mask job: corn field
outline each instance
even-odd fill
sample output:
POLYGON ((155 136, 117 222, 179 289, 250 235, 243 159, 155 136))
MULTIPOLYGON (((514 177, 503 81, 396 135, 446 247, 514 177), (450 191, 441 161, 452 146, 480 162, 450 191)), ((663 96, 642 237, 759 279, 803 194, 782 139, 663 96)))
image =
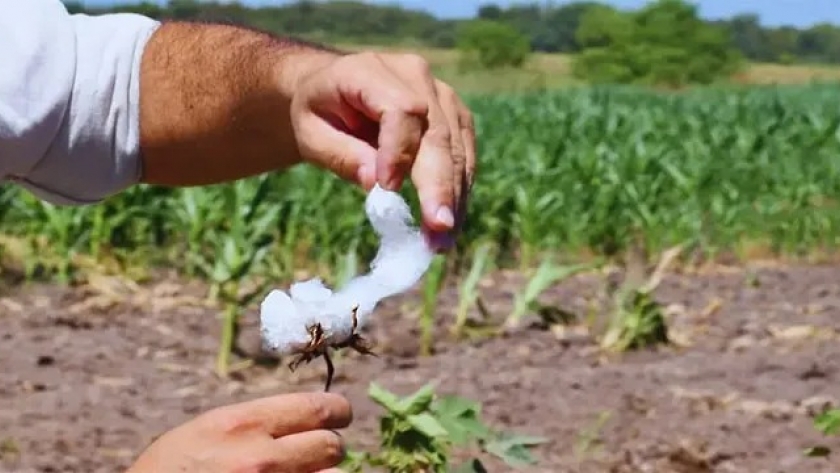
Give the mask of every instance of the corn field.
MULTIPOLYGON (((469 219, 458 243, 467 256, 481 243, 493 242, 497 264, 531 266, 542 252, 555 252, 566 255, 616 252, 639 236, 652 251, 683 242, 709 253, 755 243, 782 253, 798 253, 835 246, 840 238, 840 86, 816 85, 784 88, 710 89, 668 95, 625 88, 589 88, 516 96, 468 97, 477 121, 481 170, 471 198, 469 219)), ((295 268, 314 267, 336 280, 354 273, 375 250, 376 242, 364 219, 362 191, 320 171, 302 166, 290 171, 207 188, 173 189, 138 186, 93 207, 56 208, 12 187, 0 187, 0 210, 5 258, 15 255, 29 273, 70 278, 78 255, 94 261, 108 258, 174 267, 186 274, 221 282, 256 273, 275 279, 291 278, 295 268)), ((416 209, 416 200, 408 184, 404 192, 416 209)))

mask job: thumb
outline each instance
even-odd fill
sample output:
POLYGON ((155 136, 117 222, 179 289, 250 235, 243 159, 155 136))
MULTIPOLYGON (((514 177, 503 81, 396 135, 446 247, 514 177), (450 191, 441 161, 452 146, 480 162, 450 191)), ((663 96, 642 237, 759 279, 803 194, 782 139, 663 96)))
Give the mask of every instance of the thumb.
POLYGON ((376 184, 376 172, 377 150, 368 143, 338 129, 317 115, 310 114, 298 123, 298 141, 301 153, 306 160, 335 174, 341 178, 359 185, 368 191, 376 184))

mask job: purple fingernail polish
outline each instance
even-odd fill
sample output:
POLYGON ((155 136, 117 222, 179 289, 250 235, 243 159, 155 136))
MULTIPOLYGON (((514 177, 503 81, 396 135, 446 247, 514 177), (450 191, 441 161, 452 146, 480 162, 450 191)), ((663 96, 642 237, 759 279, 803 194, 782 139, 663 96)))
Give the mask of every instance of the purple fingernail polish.
POLYGON ((435 251, 440 251, 447 250, 453 247, 455 243, 455 239, 449 232, 426 232, 426 241, 430 248, 435 251))

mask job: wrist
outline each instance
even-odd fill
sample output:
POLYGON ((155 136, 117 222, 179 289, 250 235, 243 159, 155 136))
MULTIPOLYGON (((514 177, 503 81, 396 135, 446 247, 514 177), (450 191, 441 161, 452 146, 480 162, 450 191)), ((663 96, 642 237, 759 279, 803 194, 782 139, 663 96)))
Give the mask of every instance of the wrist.
POLYGON ((314 73, 328 66, 341 57, 341 53, 308 47, 293 46, 285 51, 281 51, 282 58, 276 62, 273 71, 274 80, 277 85, 282 96, 290 103, 302 81, 314 73))

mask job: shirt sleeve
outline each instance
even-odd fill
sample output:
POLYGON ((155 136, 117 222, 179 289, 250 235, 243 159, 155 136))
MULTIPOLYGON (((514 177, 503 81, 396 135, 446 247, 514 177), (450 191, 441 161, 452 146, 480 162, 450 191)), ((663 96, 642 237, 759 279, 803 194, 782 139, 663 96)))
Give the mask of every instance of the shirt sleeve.
POLYGON ((138 182, 140 178, 139 133, 139 68, 145 45, 159 23, 145 16, 124 13, 95 16, 70 15, 60 0, 0 0, 0 97, 0 180, 16 182, 43 199, 56 204, 77 205, 97 202, 138 182))

